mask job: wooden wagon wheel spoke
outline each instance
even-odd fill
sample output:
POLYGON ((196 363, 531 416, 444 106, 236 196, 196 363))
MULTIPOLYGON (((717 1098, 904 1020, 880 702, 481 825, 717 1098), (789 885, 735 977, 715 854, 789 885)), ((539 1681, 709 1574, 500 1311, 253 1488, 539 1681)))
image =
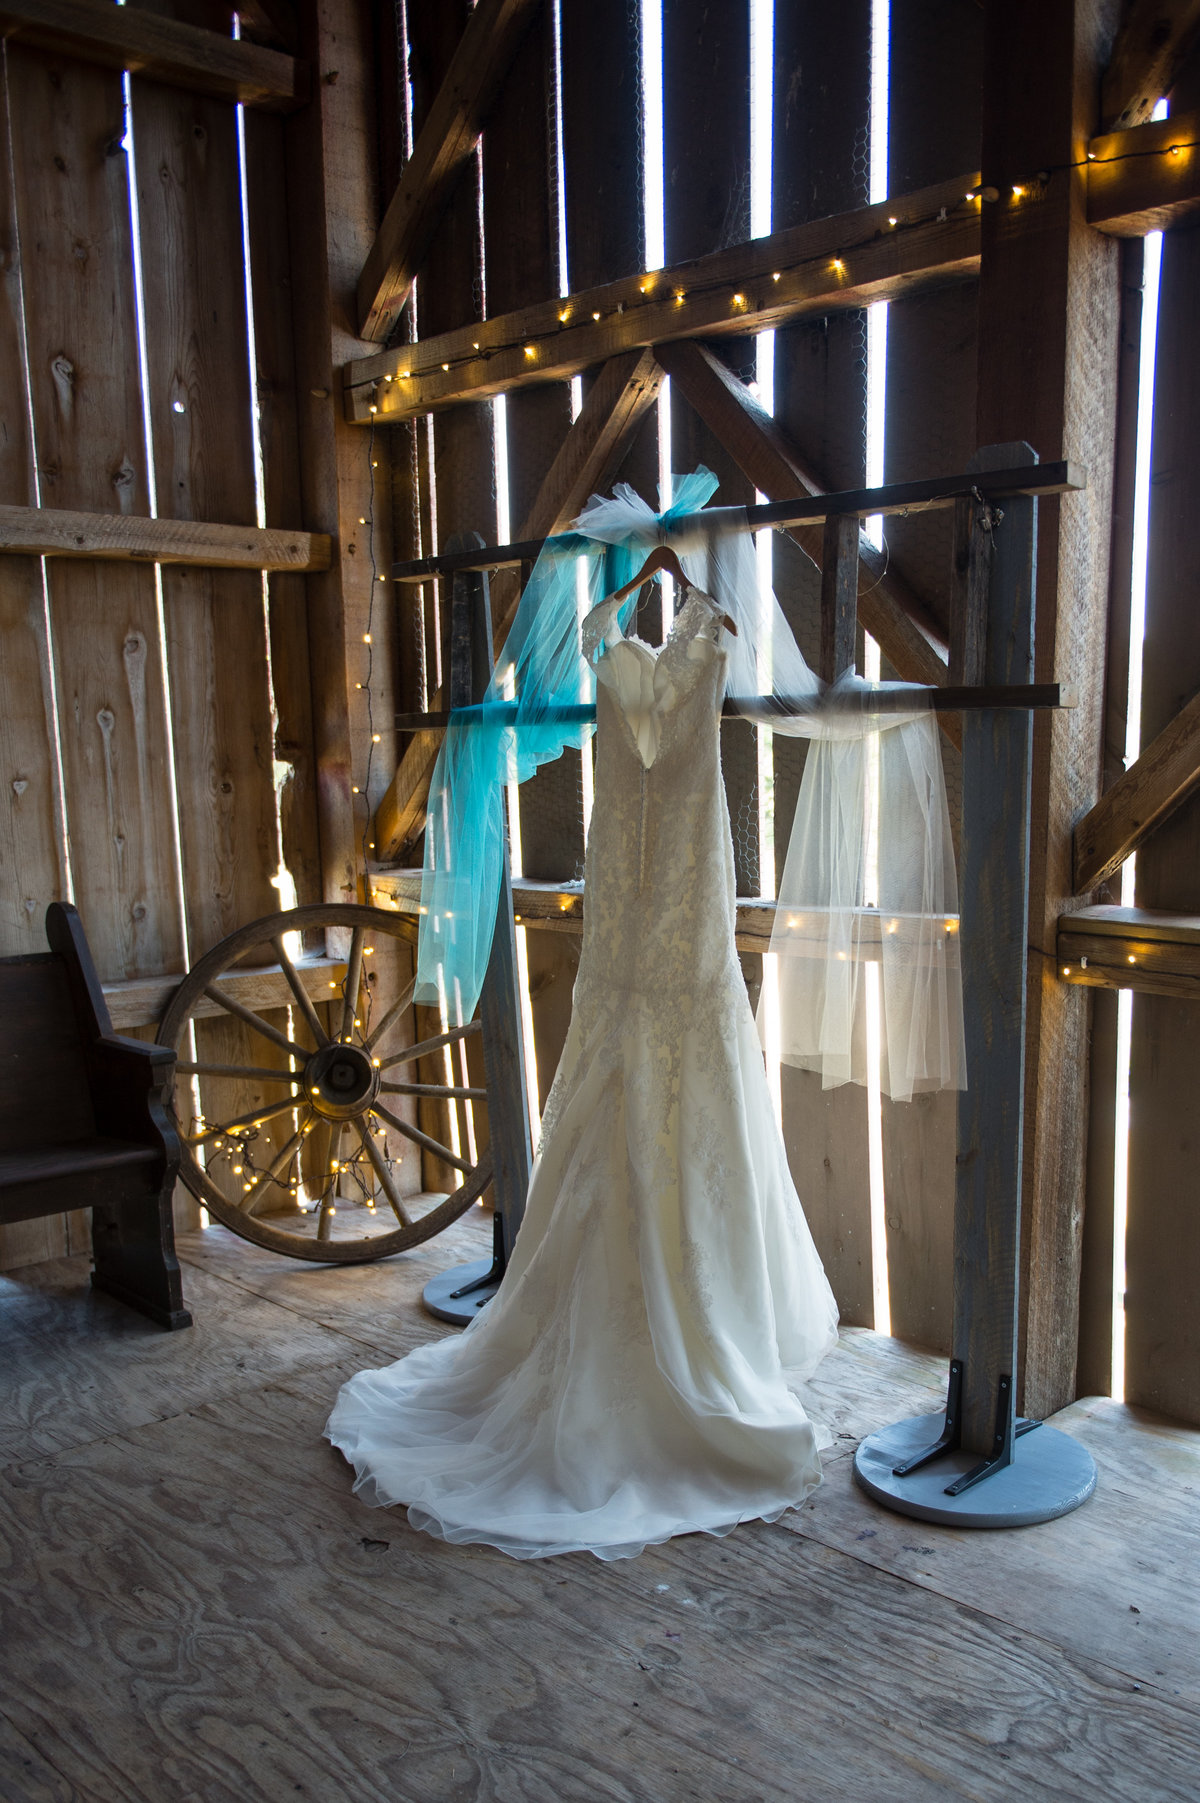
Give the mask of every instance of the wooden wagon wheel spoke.
POLYGON ((358 997, 361 980, 365 932, 360 926, 353 930, 345 986, 345 996, 339 1037, 346 1042, 350 1040, 358 1012, 358 997))
POLYGON ((194 1062, 178 1060, 175 1068, 181 1074, 214 1076, 298 1085, 302 1084, 302 1073, 273 1068, 232 1065, 208 1062, 194 1062))
POLYGON ((181 1135, 184 1144, 190 1147, 198 1147, 224 1137, 240 1129, 264 1124, 281 1114, 293 1110, 297 1104, 294 1095, 281 1102, 253 1109, 226 1122, 210 1126, 198 1133, 181 1135))
POLYGON ((401 1225, 407 1227, 411 1225, 411 1218, 395 1185, 392 1175, 373 1135, 361 1121, 355 1123, 358 1135, 377 1175, 388 1202, 401 1225))
POLYGON ((441 1097, 452 1099, 487 1100, 486 1087, 445 1086, 434 1084, 392 1082, 382 1081, 379 1086, 380 1093, 417 1096, 441 1097))
POLYGON ((468 1172, 473 1168, 471 1164, 427 1134, 393 1114, 376 1100, 371 1111, 389 1125, 416 1144, 435 1155, 447 1164, 464 1172, 468 1172))
POLYGON ((383 1058, 377 1052, 411 1009, 416 983, 408 978, 377 1020, 370 1019, 366 962, 382 934, 411 956, 414 938, 410 921, 358 904, 316 904, 253 921, 204 955, 174 993, 157 1037, 177 1052, 175 1108, 185 1146, 181 1175, 214 1219, 259 1246, 315 1262, 359 1263, 417 1246, 445 1229, 483 1195, 492 1180, 489 1154, 473 1164, 440 1142, 443 1136, 400 1118, 400 1098, 463 1107, 486 1098, 485 1090, 467 1084, 408 1083, 386 1077, 387 1068, 410 1064, 479 1030, 478 1022, 461 1025, 383 1058), (344 985, 331 983, 326 1003, 309 991, 313 976, 286 950, 293 932, 306 944, 328 929, 344 933, 349 944, 344 985), (260 1037, 245 1062, 224 1062, 192 1047, 192 1023, 212 1018, 213 1006, 260 1037), (417 1147, 462 1176, 452 1194, 424 1187, 417 1147), (403 1158, 385 1156, 383 1125, 405 1142, 403 1158), (239 999, 237 978, 253 978, 254 1007, 239 999), (276 1064, 251 1062, 269 1048, 282 1055, 276 1064))
POLYGON ((372 1052, 391 1027, 407 1010, 411 1005, 416 987, 415 976, 405 988, 398 999, 392 1003, 379 1022, 372 1027, 364 1042, 366 1051, 372 1052))
POLYGON ((329 1036, 319 1018, 312 1001, 286 948, 282 934, 275 934, 271 941, 277 959, 300 1010, 305 1019, 318 1047, 328 1044, 329 1036))
POLYGON ((213 985, 207 983, 204 987, 204 994, 223 1009, 236 1017, 282 1049, 303 1061, 309 1057, 309 1052, 272 1026, 254 1011, 213 985))
POLYGON ((460 1040, 470 1033, 480 1030, 480 1022, 472 1021, 420 1042, 414 1046, 380 1061, 380 1070, 386 1070, 401 1064, 409 1063, 445 1046, 460 1040))

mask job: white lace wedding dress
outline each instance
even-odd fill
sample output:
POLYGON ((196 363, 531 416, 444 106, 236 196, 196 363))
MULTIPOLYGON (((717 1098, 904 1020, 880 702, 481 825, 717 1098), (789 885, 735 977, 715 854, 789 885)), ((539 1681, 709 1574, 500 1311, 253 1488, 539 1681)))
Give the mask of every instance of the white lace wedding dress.
POLYGON ((596 794, 585 868, 585 926, 572 1023, 547 1106, 523 1224, 500 1293, 462 1335, 423 1346, 387 1369, 362 1372, 343 1387, 325 1432, 357 1470, 356 1491, 371 1505, 407 1504, 412 1524, 454 1542, 486 1542, 520 1558, 584 1549, 611 1560, 688 1531, 724 1534, 745 1519, 774 1519, 821 1481, 814 1430, 790 1384, 811 1371, 836 1339, 836 1309, 787 1168, 734 943, 734 869, 719 752, 722 618, 708 599, 692 589, 662 651, 618 637, 599 654, 596 794))

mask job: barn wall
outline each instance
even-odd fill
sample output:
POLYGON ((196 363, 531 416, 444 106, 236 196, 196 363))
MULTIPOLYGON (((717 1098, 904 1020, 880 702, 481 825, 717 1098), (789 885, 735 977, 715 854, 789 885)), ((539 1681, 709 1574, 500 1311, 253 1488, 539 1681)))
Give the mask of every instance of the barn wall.
MULTIPOLYGON (((4 153, 0 163, 0 369, 4 416, 0 501, 27 506, 333 531, 336 567, 320 577, 64 559, 0 558, 0 742, 6 798, 0 813, 0 955, 45 949, 43 915, 52 898, 76 902, 104 982, 178 973, 233 929, 279 908, 281 863, 302 901, 355 897, 356 840, 368 820, 365 714, 356 682, 371 587, 369 547, 356 519, 368 513, 372 474, 366 436, 340 427, 332 370, 356 345, 347 332, 354 279, 375 225, 373 85, 359 8, 326 0, 300 10, 309 54, 337 45, 336 73, 298 117, 270 114, 11 41, 0 74, 4 153), (335 187, 343 268, 327 251, 324 209, 312 210, 314 168, 335 187), (351 780, 364 790, 357 829, 351 815, 351 780), (242 225, 252 246, 249 302, 242 225), (337 137, 338 158, 326 166, 324 144, 337 137)), ((0 1228, 0 1269, 87 1247, 82 1214, 0 1228)), ((228 35, 232 9, 197 0, 147 8, 228 35)), ((389 610, 381 609, 373 684, 375 708, 391 708, 389 610)), ((231 1062, 243 1029, 225 1021, 202 1024, 203 1049, 231 1062)), ((391 744, 377 748, 370 787, 376 797, 390 774, 391 744)), ((260 1095, 246 1086, 228 1101, 252 1108, 260 1095)), ((382 532, 375 553, 385 565, 391 552, 382 532)))

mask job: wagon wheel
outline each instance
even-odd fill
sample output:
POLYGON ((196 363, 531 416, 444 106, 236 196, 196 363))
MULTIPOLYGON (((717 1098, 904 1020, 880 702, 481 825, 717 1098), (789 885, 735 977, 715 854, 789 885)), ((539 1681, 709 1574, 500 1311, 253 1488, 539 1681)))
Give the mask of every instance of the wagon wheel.
POLYGON ((229 936, 197 962, 174 994, 157 1037, 177 1053, 173 1109, 183 1145, 181 1174, 192 1194, 225 1226, 258 1245, 313 1262, 352 1263, 374 1260, 416 1246, 443 1230, 481 1196, 491 1181, 491 1155, 471 1159, 469 1130, 459 1132, 460 1147, 445 1146, 405 1117, 406 1098, 445 1098, 456 1104, 487 1097, 483 1087, 403 1081, 405 1067, 480 1030, 478 1020, 405 1047, 396 1033, 412 1000, 415 982, 408 982, 384 1012, 372 1008, 377 942, 416 939, 414 922, 367 906, 330 904, 302 907, 258 920, 229 936), (434 1153, 463 1179, 452 1194, 403 1195, 398 1179, 401 1160, 420 1156, 421 1149, 434 1153), (347 954, 340 963, 301 953, 302 937, 335 928, 347 954))

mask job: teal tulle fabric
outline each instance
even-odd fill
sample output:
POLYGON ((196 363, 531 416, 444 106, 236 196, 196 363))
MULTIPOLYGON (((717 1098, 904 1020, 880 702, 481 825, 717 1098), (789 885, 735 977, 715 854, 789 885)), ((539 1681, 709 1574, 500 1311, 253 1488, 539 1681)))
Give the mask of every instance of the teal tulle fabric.
MULTIPOLYGON (((534 567, 481 705, 454 710, 434 771, 429 796, 415 1000, 446 1008, 452 1020, 468 1021, 475 1013, 490 954, 501 881, 505 823, 505 785, 523 782, 570 746, 582 748, 594 730, 595 677, 580 648, 580 627, 584 616, 633 577, 652 547, 683 517, 695 514, 713 495, 718 478, 702 468, 674 479, 672 505, 656 516, 647 506, 616 543, 573 532, 548 539, 534 567)), ((616 612, 617 629, 623 627, 638 598, 634 592, 616 612)))

